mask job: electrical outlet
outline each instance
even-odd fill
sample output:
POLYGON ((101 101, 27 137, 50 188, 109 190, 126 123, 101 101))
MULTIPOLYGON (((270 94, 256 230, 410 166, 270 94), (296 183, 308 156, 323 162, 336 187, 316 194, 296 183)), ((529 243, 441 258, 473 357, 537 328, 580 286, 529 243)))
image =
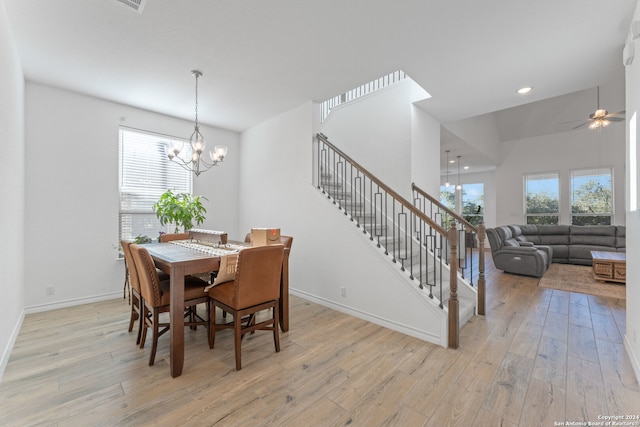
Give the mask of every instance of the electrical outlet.
POLYGON ((341 287, 340 289, 342 298, 347 296, 347 291, 345 287, 341 287))
POLYGON ((55 290, 54 286, 47 286, 45 290, 46 290, 46 295, 53 295, 55 294, 55 290))

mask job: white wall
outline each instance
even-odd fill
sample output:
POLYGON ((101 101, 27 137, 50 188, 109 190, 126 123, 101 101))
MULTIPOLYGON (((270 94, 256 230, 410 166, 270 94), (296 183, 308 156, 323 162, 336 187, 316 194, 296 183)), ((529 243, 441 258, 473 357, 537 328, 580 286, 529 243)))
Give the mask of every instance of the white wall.
MULTIPOLYGON (((28 82, 26 86, 26 164, 25 259, 29 260, 25 274, 25 305, 34 311, 122 295, 124 272, 122 261, 117 261, 115 247, 118 242, 118 125, 122 125, 172 135, 189 137, 193 123, 39 84, 28 82), (55 295, 46 296, 45 286, 55 286, 55 295)), ((237 227, 238 134, 202 126, 201 131, 210 143, 229 145, 229 153, 224 163, 195 179, 194 191, 208 198, 206 227, 236 231, 237 227)))
MULTIPOLYGON (((639 127, 640 115, 640 40, 635 40, 635 46, 636 55, 632 65, 627 66, 625 70, 626 78, 626 113, 627 121, 626 138, 627 154, 635 152, 634 159, 628 156, 627 163, 627 170, 636 172, 631 175, 627 174, 627 181, 633 180, 635 185, 628 185, 629 189, 635 187, 635 193, 628 199, 637 201, 640 194, 637 170, 637 166, 640 162, 640 156, 638 152, 640 147, 639 127)), ((625 347, 635 369, 636 377, 640 382, 640 310, 636 309, 640 306, 640 263, 630 262, 627 265, 627 279, 626 326, 625 347)), ((633 207, 627 202, 627 209, 631 209, 626 216, 627 234, 627 259, 632 260, 640 259, 640 211, 637 204, 633 207)), ((634 15, 633 21, 640 21, 640 1, 638 1, 634 15)))
POLYGON ((444 127, 471 146, 495 162, 499 160, 501 148, 501 140, 493 113, 485 115, 443 124, 444 127))
POLYGON ((412 106, 411 125, 411 153, 410 157, 411 165, 411 180, 420 188, 429 194, 438 197, 439 191, 440 163, 440 123, 433 118, 423 110, 415 106, 412 106))
MULTIPOLYGON (((241 140, 240 221, 241 231, 247 231, 254 227, 280 227, 282 234, 294 236, 290 262, 290 287, 293 293, 326 305, 431 341, 442 332, 434 329, 438 323, 432 310, 422 299, 416 296, 416 287, 409 287, 399 276, 399 269, 383 260, 380 249, 373 247, 352 222, 312 186, 312 139, 314 106, 310 103, 296 108, 244 132, 241 140), (346 288, 347 296, 342 298, 340 290, 346 288)), ((382 141, 371 141, 373 149, 380 149, 382 141)))
POLYGON ((324 133, 333 144, 404 197, 410 200, 412 179, 411 172, 412 138, 412 103, 425 98, 428 94, 418 85, 409 78, 334 109, 328 119, 320 128, 320 132, 324 133))
POLYGON ((575 169, 614 166, 614 196, 615 224, 625 224, 625 170, 624 125, 614 124, 600 131, 584 130, 560 133, 502 143, 501 161, 496 171, 496 204, 498 208, 496 214, 496 223, 500 225, 524 222, 523 200, 524 175, 528 173, 545 172, 560 172, 560 184, 561 224, 570 224, 570 172, 575 169))
POLYGON ((3 154, 0 158, 0 233, 2 239, 0 246, 0 289, 2 293, 0 300, 0 379, 8 362, 9 352, 18 335, 23 316, 24 300, 24 136, 24 80, 21 64, 9 28, 4 2, 0 0, 0 75, 0 139, 3 154))

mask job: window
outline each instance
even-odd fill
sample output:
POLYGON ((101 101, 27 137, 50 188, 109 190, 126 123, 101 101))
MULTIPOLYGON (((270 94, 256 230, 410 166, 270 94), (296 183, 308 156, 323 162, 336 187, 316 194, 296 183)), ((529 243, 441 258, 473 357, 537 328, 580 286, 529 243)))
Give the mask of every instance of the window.
POLYGON ((612 168, 598 168, 594 169, 577 170, 571 172, 571 221, 572 225, 612 225, 613 209, 612 172, 612 168))
POLYGON ((559 177, 558 173, 546 173, 544 174, 533 174, 525 176, 525 222, 528 224, 559 224, 559 177))
POLYGON ((463 184, 461 194, 462 214, 463 218, 476 227, 480 225, 483 221, 484 201, 484 187, 483 183, 478 183, 474 184, 463 184))
POLYGON ((120 198, 119 221, 119 239, 131 240, 141 235, 145 235, 153 239, 157 237, 160 231, 165 231, 153 211, 152 206, 167 189, 172 189, 178 192, 192 192, 192 174, 166 158, 165 151, 166 144, 184 143, 183 156, 191 157, 190 146, 188 142, 176 138, 124 128, 119 129, 119 190, 120 198))
MULTIPOLYGON (((450 185, 448 186, 440 186, 440 201, 445 207, 449 209, 453 212, 456 212, 456 202, 455 185, 450 185)), ((437 220, 443 228, 448 229, 450 223, 451 217, 447 214, 441 213, 437 220)))
POLYGON ((454 184, 449 186, 440 186, 440 202, 445 206, 451 210, 455 212, 456 203, 455 196, 455 188, 454 184))

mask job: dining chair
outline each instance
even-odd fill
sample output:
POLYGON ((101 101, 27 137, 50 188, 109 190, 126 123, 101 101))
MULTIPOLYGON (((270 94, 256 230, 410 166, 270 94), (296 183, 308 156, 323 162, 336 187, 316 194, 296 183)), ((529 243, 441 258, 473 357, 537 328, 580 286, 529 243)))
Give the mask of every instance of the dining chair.
MULTIPOLYGON (((182 240, 186 240, 190 239, 190 234, 187 232, 183 233, 169 233, 161 234, 158 239, 159 243, 165 243, 173 241, 182 240)), ((194 276, 202 280, 212 283, 215 276, 214 273, 202 273, 194 275, 194 276)), ((192 309, 193 312, 190 318, 190 321, 194 322, 197 315, 197 307, 194 306, 192 309)), ((193 326, 192 329, 196 329, 193 326)))
MULTIPOLYGON (((121 240, 121 246, 124 254, 125 266, 128 276, 128 281, 130 285, 130 297, 131 311, 128 331, 132 332, 135 321, 140 319, 143 305, 138 274, 130 249, 131 241, 121 240)), ((142 320, 138 324, 138 332, 136 342, 136 344, 140 344, 142 328, 142 320)))
POLYGON ((186 240, 190 238, 190 237, 189 233, 168 233, 164 234, 160 234, 158 241, 161 243, 165 243, 170 241, 179 240, 186 240))
MULTIPOLYGON (((152 346, 148 365, 153 365, 157 348, 158 338, 168 331, 171 323, 160 321, 160 313, 170 312, 170 285, 169 280, 160 281, 152 258, 146 248, 132 243, 130 249, 138 274, 143 302, 142 309, 142 318, 144 322, 141 335, 140 348, 144 347, 147 328, 151 328, 153 333, 152 340, 152 346)), ((209 295, 203 290, 208 283, 193 276, 185 276, 184 299, 185 309, 192 308, 201 303, 205 303, 207 308, 207 319, 192 315, 193 310, 185 310, 185 316, 189 318, 183 325, 188 326, 205 325, 208 329, 210 312, 209 295)))
POLYGON ((241 370, 241 340, 245 334, 258 330, 272 331, 276 353, 280 351, 278 328, 278 320, 279 314, 278 303, 280 296, 280 280, 284 251, 284 246, 278 245, 245 248, 239 252, 235 279, 215 286, 208 291, 212 307, 210 311, 209 344, 210 348, 214 348, 216 332, 223 329, 234 329, 234 339, 236 370, 241 370), (217 324, 215 310, 217 306, 234 317, 232 322, 217 324), (270 316, 267 320, 257 321, 254 316, 258 311, 270 309, 270 316))
MULTIPOLYGON (((292 236, 282 235, 280 237, 280 242, 284 245, 285 249, 282 268, 281 279, 281 304, 280 302, 281 307, 288 307, 289 302, 288 289, 288 267, 290 251, 292 246, 293 238, 292 236), (282 292, 285 288, 287 292, 282 292)), ((283 331, 288 331, 288 316, 284 315, 287 317, 284 317, 280 325, 283 331)), ((252 243, 251 231, 245 235, 245 243, 252 243)), ((223 317, 226 318, 226 312, 223 312, 223 317)), ((282 311, 279 315, 283 316, 282 311)))

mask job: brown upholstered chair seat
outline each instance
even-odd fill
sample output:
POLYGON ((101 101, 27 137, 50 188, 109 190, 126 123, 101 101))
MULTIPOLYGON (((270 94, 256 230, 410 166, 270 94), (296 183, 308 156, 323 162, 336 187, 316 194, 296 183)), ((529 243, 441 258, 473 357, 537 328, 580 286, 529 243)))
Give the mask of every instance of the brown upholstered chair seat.
MULTIPOLYGON (((191 300, 205 297, 209 294, 203 290, 207 283, 193 276, 185 276, 184 300, 191 300)), ((160 289, 160 305, 170 305, 170 280, 164 280, 159 283, 160 289)))

